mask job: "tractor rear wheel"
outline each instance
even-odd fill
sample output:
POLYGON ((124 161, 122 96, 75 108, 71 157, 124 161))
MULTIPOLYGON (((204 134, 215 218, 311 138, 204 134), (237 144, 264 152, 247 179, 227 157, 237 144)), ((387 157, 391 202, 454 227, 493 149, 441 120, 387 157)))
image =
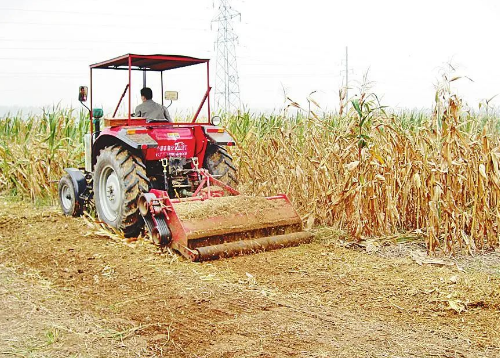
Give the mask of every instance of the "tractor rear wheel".
POLYGON ((115 146, 107 147, 100 151, 95 167, 93 182, 94 196, 96 209, 100 220, 112 227, 122 230, 126 237, 134 236, 139 233, 143 225, 143 221, 140 216, 137 205, 137 200, 141 193, 149 191, 149 181, 146 175, 146 169, 140 157, 135 155, 125 148, 115 144, 115 146))
POLYGON ((64 215, 77 217, 83 213, 83 208, 80 201, 76 198, 75 193, 75 188, 72 180, 69 175, 65 175, 60 179, 58 187, 58 192, 59 202, 62 209, 64 215))
POLYGON ((236 167, 234 166, 232 158, 225 149, 217 145, 209 145, 206 151, 204 165, 206 169, 208 169, 209 173, 224 183, 236 189, 237 184, 238 184, 236 167))

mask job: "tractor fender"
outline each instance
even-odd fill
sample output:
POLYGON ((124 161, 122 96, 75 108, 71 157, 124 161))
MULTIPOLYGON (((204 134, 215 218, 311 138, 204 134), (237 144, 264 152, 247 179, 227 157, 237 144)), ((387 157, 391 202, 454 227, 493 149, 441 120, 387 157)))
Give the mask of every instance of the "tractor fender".
POLYGON ((66 173, 67 172, 71 179, 74 187, 75 193, 75 198, 82 203, 82 199, 80 199, 80 195, 84 193, 86 189, 87 185, 87 183, 84 175, 81 170, 74 168, 65 168, 66 173))
POLYGON ((214 144, 221 145, 235 145, 235 141, 231 134, 223 127, 209 126, 202 126, 205 134, 209 141, 214 144))
POLYGON ((102 149, 106 147, 118 144, 126 148, 132 152, 138 155, 142 158, 144 157, 143 153, 144 145, 148 148, 157 146, 157 142, 152 143, 153 140, 144 143, 141 141, 137 141, 131 136, 124 134, 120 132, 113 132, 107 133, 103 131, 101 133, 95 140, 92 147, 92 166, 96 165, 97 157, 102 149))

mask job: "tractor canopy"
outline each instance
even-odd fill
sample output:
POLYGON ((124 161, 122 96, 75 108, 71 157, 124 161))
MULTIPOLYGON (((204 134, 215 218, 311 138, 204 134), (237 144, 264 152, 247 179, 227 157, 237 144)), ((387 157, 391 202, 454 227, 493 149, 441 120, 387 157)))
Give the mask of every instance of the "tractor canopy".
MULTIPOLYGON (((132 119, 132 80, 131 71, 143 71, 144 74, 142 87, 146 87, 146 78, 145 73, 150 71, 159 73, 161 82, 162 104, 163 105, 164 95, 163 97, 164 89, 163 72, 166 71, 199 64, 206 64, 206 91, 191 123, 195 123, 205 103, 207 104, 207 113, 208 119, 207 123, 210 123, 211 114, 210 111, 210 99, 209 95, 211 90, 209 78, 209 59, 203 59, 187 56, 158 54, 154 55, 127 54, 108 60, 90 65, 90 104, 92 109, 93 101, 93 92, 92 84, 93 70, 100 69, 123 70, 128 71, 128 82, 115 110, 113 117, 115 117, 119 106, 122 100, 128 92, 128 115, 124 118, 127 122, 127 125, 131 125, 132 119)), ((91 132, 93 131, 92 118, 91 112, 91 132)))
POLYGON ((187 56, 171 55, 161 55, 163 54, 150 55, 126 54, 122 56, 98 63, 90 65, 90 69, 103 69, 126 70, 130 69, 130 70, 153 71, 163 71, 204 63, 208 63, 209 59, 201 59, 187 56))

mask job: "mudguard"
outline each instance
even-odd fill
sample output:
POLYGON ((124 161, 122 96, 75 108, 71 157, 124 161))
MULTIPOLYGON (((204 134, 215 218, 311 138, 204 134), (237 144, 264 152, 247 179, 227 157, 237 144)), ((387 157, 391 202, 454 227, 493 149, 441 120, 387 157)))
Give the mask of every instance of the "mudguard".
POLYGON ((75 198, 81 203, 79 204, 83 204, 83 199, 80 198, 80 195, 84 193, 86 189, 87 185, 87 183, 84 175, 81 170, 74 168, 65 168, 65 170, 71 178, 75 191, 75 198))
POLYGON ((209 140, 212 143, 220 145, 235 145, 235 141, 231 135, 225 129, 221 127, 207 126, 203 126, 203 130, 206 136, 209 140))
POLYGON ((126 146, 129 149, 138 153, 144 151, 148 148, 154 148, 158 146, 158 144, 154 139, 150 137, 146 128, 139 127, 133 128, 127 128, 129 129, 114 127, 110 128, 108 127, 101 130, 100 134, 94 141, 92 147, 92 169, 96 162, 98 153, 99 154, 100 150, 108 146, 118 144, 126 146))

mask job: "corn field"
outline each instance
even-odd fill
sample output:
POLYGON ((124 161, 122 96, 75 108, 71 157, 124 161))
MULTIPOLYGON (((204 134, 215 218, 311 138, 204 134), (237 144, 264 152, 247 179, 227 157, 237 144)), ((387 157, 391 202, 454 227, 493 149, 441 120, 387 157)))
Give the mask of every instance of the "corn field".
POLYGON ((45 109, 42 115, 23 118, 19 115, 15 116, 7 116, 0 120, 0 192, 5 191, 23 198, 29 198, 34 201, 48 197, 55 198, 57 189, 57 182, 63 174, 66 167, 78 167, 83 165, 84 158, 83 135, 89 131, 89 123, 84 112, 76 112, 71 109, 61 109, 57 107, 45 109))
MULTIPOLYGON (((344 231, 354 238, 382 236, 413 232, 425 237, 429 252, 451 253, 493 249, 499 247, 500 213, 500 140, 497 120, 490 116, 477 116, 464 109, 461 100, 445 87, 437 90, 433 113, 428 115, 407 112, 387 114, 375 95, 363 93, 351 103, 351 108, 344 113, 319 116, 313 112, 292 116, 284 115, 258 116, 247 113, 227 119, 226 126, 240 144, 232 151, 239 168, 240 189, 247 194, 260 195, 288 194, 308 226, 328 226, 344 231)), ((65 167, 83 166, 83 134, 89 130, 84 113, 68 109, 53 108, 42 115, 27 118, 9 117, 0 120, 0 190, 34 200, 42 196, 56 197, 57 183, 65 167)))
POLYGON ((329 120, 285 124, 267 133, 249 132, 236 156, 239 160, 240 178, 245 192, 261 195, 272 195, 278 193, 289 193, 297 209, 310 224, 325 225, 344 230, 356 238, 390 235, 395 233, 413 231, 426 236, 429 250, 434 252, 439 246, 444 252, 469 251, 498 247, 499 241, 500 158, 499 137, 483 130, 472 134, 461 131, 460 126, 453 118, 443 118, 442 130, 437 130, 430 121, 415 131, 401 129, 398 117, 377 118, 369 133, 369 142, 360 151, 359 140, 351 127, 332 129, 329 120))

